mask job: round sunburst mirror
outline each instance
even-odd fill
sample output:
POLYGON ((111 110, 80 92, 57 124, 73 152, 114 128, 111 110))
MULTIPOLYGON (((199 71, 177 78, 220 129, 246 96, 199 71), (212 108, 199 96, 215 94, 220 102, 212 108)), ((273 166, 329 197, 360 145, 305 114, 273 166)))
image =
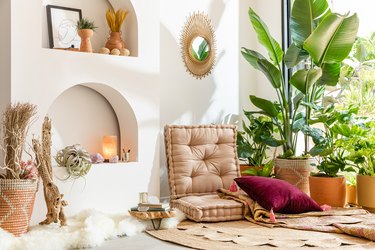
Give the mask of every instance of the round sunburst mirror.
POLYGON ((216 45, 214 32, 211 24, 210 20, 207 15, 197 12, 189 16, 183 28, 180 40, 182 57, 188 72, 198 79, 200 79, 210 74, 215 62, 216 56, 216 45))

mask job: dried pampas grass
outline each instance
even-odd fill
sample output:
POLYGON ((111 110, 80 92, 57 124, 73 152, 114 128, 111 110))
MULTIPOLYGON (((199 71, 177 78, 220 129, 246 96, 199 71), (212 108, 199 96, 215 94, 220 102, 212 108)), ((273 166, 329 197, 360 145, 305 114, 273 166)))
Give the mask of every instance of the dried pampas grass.
POLYGON ((36 115, 37 106, 29 103, 16 103, 8 105, 3 115, 2 119, 3 125, 2 124, 3 140, 3 145, 5 153, 4 162, 6 173, 5 177, 8 179, 19 179, 21 170, 20 163, 22 159, 22 155, 28 130, 32 117, 36 115))

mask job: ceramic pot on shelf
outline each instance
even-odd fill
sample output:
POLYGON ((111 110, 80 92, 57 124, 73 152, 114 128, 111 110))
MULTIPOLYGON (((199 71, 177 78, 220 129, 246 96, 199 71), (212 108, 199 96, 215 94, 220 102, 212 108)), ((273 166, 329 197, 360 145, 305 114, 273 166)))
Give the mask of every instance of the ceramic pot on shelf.
POLYGON ((118 49, 120 50, 124 48, 125 48, 125 44, 121 36, 121 32, 111 32, 109 38, 108 38, 106 43, 105 46, 107 48, 111 51, 114 49, 118 49))
POLYGON ((80 50, 82 52, 87 52, 91 53, 93 52, 91 42, 91 40, 90 40, 93 35, 94 31, 90 29, 80 29, 82 30, 78 30, 78 35, 79 35, 81 39, 80 50))

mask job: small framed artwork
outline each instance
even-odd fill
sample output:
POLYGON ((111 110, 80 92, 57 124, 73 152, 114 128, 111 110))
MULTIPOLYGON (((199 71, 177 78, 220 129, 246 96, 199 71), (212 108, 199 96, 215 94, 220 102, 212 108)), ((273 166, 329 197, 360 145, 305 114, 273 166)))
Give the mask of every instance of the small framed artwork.
POLYGON ((47 14, 47 19, 49 40, 49 44, 50 48, 80 48, 80 38, 77 33, 76 25, 77 21, 82 18, 82 13, 80 9, 77 9, 59 6, 49 5, 46 6, 47 14))

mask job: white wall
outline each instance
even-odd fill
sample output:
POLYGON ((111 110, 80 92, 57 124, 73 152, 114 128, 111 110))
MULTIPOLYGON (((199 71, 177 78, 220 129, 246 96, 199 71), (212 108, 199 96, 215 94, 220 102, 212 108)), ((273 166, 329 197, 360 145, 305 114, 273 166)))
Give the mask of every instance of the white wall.
MULTIPOLYGON (((239 28, 237 16, 239 0, 162 0, 160 14, 161 45, 160 49, 161 57, 160 67, 161 93, 161 128, 167 124, 200 124, 221 123, 227 115, 238 114, 239 88, 238 60, 239 54, 238 48, 239 28), (217 47, 217 61, 212 74, 201 80, 197 80, 186 71, 182 59, 179 45, 181 32, 187 18, 191 14, 198 11, 205 12, 211 20, 216 35, 217 47)), ((169 191, 167 179, 164 146, 162 141, 161 146, 161 196, 168 196, 169 191)))
MULTIPOLYGON (((0 34, 2 34, 0 41, 0 109, 1 115, 4 111, 6 106, 10 101, 10 93, 11 89, 10 85, 11 79, 11 49, 10 51, 11 43, 11 37, 10 33, 11 27, 11 17, 10 13, 11 13, 10 1, 0 1, 0 34)), ((0 165, 3 161, 3 154, 1 151, 0 156, 0 165)), ((1 132, 0 135, 0 140, 2 140, 1 137, 1 132)))
MULTIPOLYGON (((8 7, 12 2, 11 14, 12 32, 3 33, 2 38, 12 35, 12 43, 7 46, 0 46, 11 49, 12 57, 6 62, 11 64, 12 92, 7 95, 9 100, 13 102, 19 101, 23 102, 28 101, 38 105, 38 119, 31 127, 29 133, 29 141, 33 134, 37 136, 41 134, 41 126, 43 119, 56 99, 65 91, 79 84, 89 87, 99 92, 109 100, 119 118, 120 126, 128 123, 127 117, 136 120, 129 122, 138 125, 137 137, 138 143, 137 157, 132 157, 138 161, 129 165, 97 166, 92 168, 86 180, 82 179, 75 182, 59 182, 59 186, 65 194, 65 198, 71 205, 67 207, 67 216, 72 215, 85 208, 97 208, 107 212, 116 212, 125 211, 138 202, 138 192, 148 191, 152 195, 159 195, 159 109, 159 40, 159 14, 158 10, 160 5, 158 0, 131 1, 138 16, 138 57, 121 57, 55 50, 42 48, 43 27, 46 21, 43 14, 45 10, 42 1, 2 0, 2 4, 6 1, 8 7), (124 102, 128 103, 131 110, 126 106, 120 106, 124 102)), ((38 192, 32 223, 40 221, 45 215, 45 206, 42 192, 38 192)), ((86 2, 90 8, 94 5, 93 1, 86 2)), ((99 5, 98 9, 105 13, 105 9, 99 5)), ((129 143, 126 139, 122 137, 124 143, 129 143)), ((100 123, 100 118, 96 122, 100 123)))

